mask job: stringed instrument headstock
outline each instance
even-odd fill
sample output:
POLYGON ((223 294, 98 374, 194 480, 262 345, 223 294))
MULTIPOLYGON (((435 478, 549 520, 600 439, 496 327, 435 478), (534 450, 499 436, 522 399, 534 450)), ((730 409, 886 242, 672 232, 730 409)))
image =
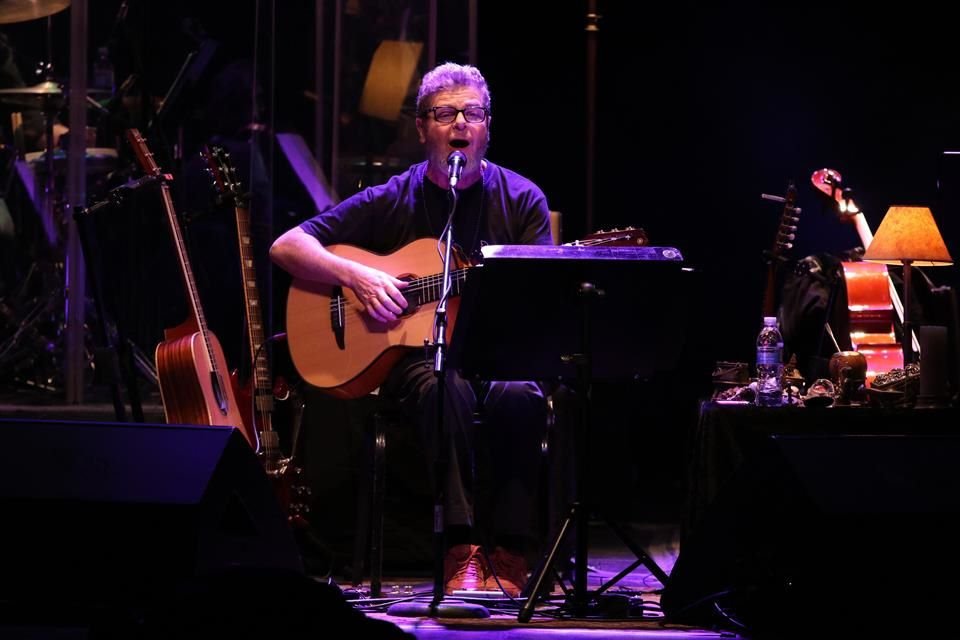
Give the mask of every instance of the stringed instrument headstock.
POLYGON ((772 246, 771 253, 774 257, 782 255, 792 249, 796 237, 801 209, 796 206, 797 190, 794 182, 790 180, 782 200, 784 204, 775 238, 772 246))
POLYGON ((567 246, 595 246, 599 245, 616 246, 646 246, 648 243, 648 237, 644 229, 629 226, 624 228, 618 228, 606 229, 591 233, 579 240, 575 240, 564 244, 567 246))
POLYGON ((837 170, 825 168, 814 171, 811 177, 811 181, 815 188, 829 197, 836 202, 838 212, 842 220, 851 221, 860 211, 852 197, 852 190, 848 187, 844 188, 841 174, 837 170))
POLYGON ((149 176, 160 177, 168 181, 172 180, 172 176, 168 174, 163 174, 161 169, 157 163, 145 140, 137 128, 131 128, 126 130, 127 138, 130 145, 144 174, 149 176))
POLYGON ((760 197, 766 200, 770 200, 783 203, 783 208, 778 226, 771 249, 766 252, 768 268, 767 278, 762 307, 764 317, 776 315, 777 301, 777 273, 780 265, 783 261, 782 256, 792 249, 796 236, 801 208, 796 206, 797 192, 794 182, 789 180, 786 191, 783 197, 764 194, 760 197))
POLYGON ((206 164, 206 170, 212 181, 218 204, 230 204, 235 206, 246 207, 249 199, 247 194, 243 191, 241 183, 237 175, 237 171, 230 158, 230 154, 222 147, 214 145, 203 147, 200 154, 206 164))

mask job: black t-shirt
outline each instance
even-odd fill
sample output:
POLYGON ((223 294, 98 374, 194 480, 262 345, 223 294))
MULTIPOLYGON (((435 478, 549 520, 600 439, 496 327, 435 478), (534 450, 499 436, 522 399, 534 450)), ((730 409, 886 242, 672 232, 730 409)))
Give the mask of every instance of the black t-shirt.
MULTIPOLYGON (((448 192, 425 178, 426 162, 422 162, 391 178, 385 184, 370 187, 350 197, 334 207, 300 224, 301 229, 325 245, 348 244, 379 254, 390 254, 416 239, 440 236, 448 216, 448 192)), ((467 255, 475 255, 483 244, 551 244, 548 202, 541 189, 531 181, 516 173, 487 161, 482 180, 458 192, 458 202, 454 220, 454 243, 462 248, 467 255)))

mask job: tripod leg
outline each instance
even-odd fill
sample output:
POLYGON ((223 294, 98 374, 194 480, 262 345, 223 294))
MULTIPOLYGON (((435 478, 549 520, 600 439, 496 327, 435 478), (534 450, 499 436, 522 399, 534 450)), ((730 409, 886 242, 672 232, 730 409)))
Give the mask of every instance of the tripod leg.
POLYGON ((518 616, 518 622, 530 622, 537 599, 542 589, 547 575, 552 567, 563 540, 577 516, 578 505, 574 504, 571 508, 569 514, 562 524, 549 552, 523 591, 531 590, 518 616))
MULTIPOLYGON (((639 563, 644 565, 658 580, 665 587, 669 575, 631 538, 626 530, 620 525, 607 519, 607 524, 636 557, 639 563)), ((603 588, 606 588, 613 584, 627 574, 619 575, 612 580, 603 588)))

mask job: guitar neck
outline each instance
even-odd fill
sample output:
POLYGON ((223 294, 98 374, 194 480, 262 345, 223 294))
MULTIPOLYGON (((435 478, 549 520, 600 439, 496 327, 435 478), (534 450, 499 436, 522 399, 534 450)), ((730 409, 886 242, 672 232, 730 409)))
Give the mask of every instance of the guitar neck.
POLYGON ((768 264, 767 279, 764 294, 762 312, 764 317, 776 316, 777 307, 777 278, 779 263, 783 254, 793 248, 800 210, 795 206, 797 195, 796 187, 791 180, 788 184, 785 196, 783 199, 784 205, 770 254, 770 259, 768 264))
POLYGON ((272 430, 270 415, 272 394, 268 361, 264 346, 265 338, 253 253, 250 217, 250 212, 246 204, 238 202, 235 208, 235 217, 237 229, 247 324, 250 349, 255 410, 259 417, 258 423, 264 431, 272 430))
POLYGON ((873 234, 865 217, 862 212, 858 212, 853 215, 852 219, 861 242, 864 248, 869 247, 873 239, 873 234))
MULTIPOLYGON (((161 178, 160 184, 163 206, 179 263, 192 315, 198 330, 202 333, 209 353, 210 345, 203 311, 179 221, 167 181, 172 177, 163 174, 145 140, 138 129, 130 127, 127 131, 127 138, 145 175, 161 178)), ((216 372, 216 364, 211 357, 211 362, 216 372)))
MULTIPOLYGON (((412 279, 404 292, 419 306, 439 301, 443 293, 443 273, 412 279)), ((455 296, 460 295, 469 267, 450 270, 451 288, 450 295, 455 296)))
MULTIPOLYGON (((165 210, 180 265, 191 314, 199 332, 202 334, 208 353, 212 353, 206 322, 194 276, 188 256, 181 228, 176 214, 168 185, 164 183, 160 187, 165 210)), ((211 370, 218 374, 218 369, 214 358, 210 358, 211 370)))
MULTIPOLYGON (((864 250, 872 244, 873 234, 863 212, 858 212, 852 215, 852 220, 854 224, 864 250)), ((902 325, 904 319, 904 305, 892 280, 888 276, 887 281, 890 298, 898 319, 902 325)), ((911 332, 911 342, 915 353, 920 354, 920 346, 916 335, 911 332)))

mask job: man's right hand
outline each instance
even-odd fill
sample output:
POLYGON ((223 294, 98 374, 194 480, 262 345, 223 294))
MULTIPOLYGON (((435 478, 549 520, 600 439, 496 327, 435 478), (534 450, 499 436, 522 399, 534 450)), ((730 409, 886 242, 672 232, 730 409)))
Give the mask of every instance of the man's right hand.
POLYGON ((395 321, 408 305, 401 291, 408 283, 398 279, 382 271, 357 263, 352 271, 347 285, 355 294, 367 313, 373 318, 381 322, 388 323, 395 321))

